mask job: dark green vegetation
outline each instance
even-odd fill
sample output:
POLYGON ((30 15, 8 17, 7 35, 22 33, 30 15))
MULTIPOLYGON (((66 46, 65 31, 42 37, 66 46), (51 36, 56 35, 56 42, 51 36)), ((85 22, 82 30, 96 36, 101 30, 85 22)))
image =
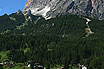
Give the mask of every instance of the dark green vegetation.
MULTIPOLYGON (((31 15, 31 19, 27 19, 30 17, 28 16, 19 15, 13 14, 9 15, 9 16, 5 14, 5 15, 0 17, 0 33, 1 31, 0 40, 0 52, 7 52, 8 50, 7 56, 9 60, 19 63, 23 63, 28 61, 29 60, 40 63, 48 68, 57 65, 64 65, 65 69, 68 69, 69 64, 73 65, 77 65, 79 63, 84 65, 88 65, 90 69, 104 69, 104 38, 104 21, 101 21, 93 19, 92 20, 89 24, 91 28, 95 33, 87 38, 83 38, 83 37, 85 33, 85 24, 86 20, 85 20, 81 17, 73 15, 68 15, 70 14, 64 15, 53 19, 47 20, 43 20, 45 19, 39 16, 38 17, 31 15)), ((2 55, 3 54, 0 54, 2 59, 3 61, 2 55)))

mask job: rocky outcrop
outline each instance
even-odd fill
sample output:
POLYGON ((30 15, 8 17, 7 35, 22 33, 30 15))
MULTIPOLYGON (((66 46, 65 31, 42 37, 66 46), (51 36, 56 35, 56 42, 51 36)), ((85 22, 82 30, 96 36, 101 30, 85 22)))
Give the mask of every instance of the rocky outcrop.
POLYGON ((23 15, 23 14, 21 10, 19 10, 15 13, 18 15, 23 15))
POLYGON ((48 19, 53 18, 62 14, 64 14, 68 13, 80 15, 87 16, 99 19, 101 20, 104 19, 104 0, 28 0, 25 6, 24 13, 24 14, 28 11, 30 10, 33 15, 41 15, 45 18, 48 19))
POLYGON ((86 24, 85 33, 86 33, 84 37, 83 38, 90 36, 91 35, 95 33, 93 31, 92 33, 91 27, 90 29, 89 23, 91 20, 87 18, 82 17, 86 20, 86 24))

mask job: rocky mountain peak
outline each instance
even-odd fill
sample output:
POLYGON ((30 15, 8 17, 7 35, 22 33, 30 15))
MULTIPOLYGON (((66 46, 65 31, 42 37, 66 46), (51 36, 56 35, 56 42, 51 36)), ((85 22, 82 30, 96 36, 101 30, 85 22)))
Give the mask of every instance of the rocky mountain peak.
POLYGON ((25 6, 24 12, 31 11, 32 14, 35 15, 41 15, 45 18, 48 19, 53 18, 59 15, 60 14, 64 14, 68 13, 80 15, 87 16, 99 19, 101 20, 104 19, 104 8, 103 10, 104 6, 104 0, 28 0, 25 6))
POLYGON ((20 9, 17 11, 17 15, 23 15, 22 11, 20 9))
POLYGON ((27 0, 26 5, 25 3, 25 7, 26 7, 31 4, 31 2, 34 0, 27 0))

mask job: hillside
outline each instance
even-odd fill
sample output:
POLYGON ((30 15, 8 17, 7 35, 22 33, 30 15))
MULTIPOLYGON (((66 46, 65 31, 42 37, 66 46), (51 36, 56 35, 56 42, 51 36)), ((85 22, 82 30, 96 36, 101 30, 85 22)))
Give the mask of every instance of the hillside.
POLYGON ((78 66, 78 62, 79 63, 83 65, 88 65, 90 69, 104 69, 104 38, 103 40, 104 34, 104 23, 103 19, 102 21, 94 19, 88 18, 91 19, 91 22, 89 22, 89 25, 92 31, 94 31, 94 34, 87 36, 89 37, 82 38, 85 36, 86 32, 85 33, 86 25, 86 20, 82 17, 84 16, 69 15, 71 14, 62 15, 58 17, 47 20, 46 20, 40 16, 28 15, 27 16, 21 15, 17 15, 16 13, 12 13, 14 14, 0 16, 0 33, 1 31, 0 40, 0 49, 1 53, 4 52, 9 51, 7 55, 9 60, 19 63, 24 63, 28 61, 28 60, 32 60, 32 61, 41 63, 43 65, 48 68, 50 67, 54 67, 56 65, 65 65, 63 66, 67 69, 69 68, 67 68, 69 64, 72 65, 78 66))

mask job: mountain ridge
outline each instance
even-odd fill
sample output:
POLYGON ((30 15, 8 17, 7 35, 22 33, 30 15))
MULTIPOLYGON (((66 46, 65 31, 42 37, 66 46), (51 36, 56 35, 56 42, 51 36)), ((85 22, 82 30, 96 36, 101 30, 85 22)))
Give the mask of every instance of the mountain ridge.
POLYGON ((41 15, 46 19, 54 18, 60 14, 65 14, 67 13, 79 15, 88 16, 94 18, 98 18, 96 19, 103 20, 104 18, 104 9, 103 11, 104 5, 104 1, 102 0, 85 0, 87 1, 79 0, 28 0, 26 4, 23 13, 24 11, 24 14, 28 11, 30 10, 33 15, 41 15))

